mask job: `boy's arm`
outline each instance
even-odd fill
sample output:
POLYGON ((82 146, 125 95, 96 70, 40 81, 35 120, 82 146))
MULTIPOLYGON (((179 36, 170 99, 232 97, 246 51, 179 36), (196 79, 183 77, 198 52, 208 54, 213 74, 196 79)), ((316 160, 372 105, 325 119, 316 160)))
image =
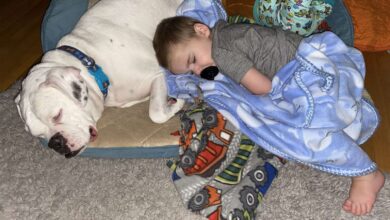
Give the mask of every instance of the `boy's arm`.
POLYGON ((242 78, 240 82, 241 84, 251 92, 256 95, 262 95, 266 94, 270 92, 272 87, 271 80, 254 68, 253 67, 248 70, 248 71, 242 78))

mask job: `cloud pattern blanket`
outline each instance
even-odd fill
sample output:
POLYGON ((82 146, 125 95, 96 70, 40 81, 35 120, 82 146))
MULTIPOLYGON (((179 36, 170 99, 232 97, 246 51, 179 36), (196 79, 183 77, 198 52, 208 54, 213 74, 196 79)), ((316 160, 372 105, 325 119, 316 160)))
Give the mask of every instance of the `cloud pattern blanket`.
POLYGON ((201 88, 205 101, 217 110, 252 140, 265 149, 281 157, 299 162, 324 171, 339 175, 350 176, 357 176, 364 175, 376 169, 376 165, 360 147, 374 132, 379 122, 379 116, 374 106, 363 97, 364 86, 365 66, 362 54, 357 50, 347 46, 334 34, 330 32, 326 32, 305 38, 299 46, 294 60, 279 70, 272 82, 272 90, 269 95, 260 96, 252 95, 244 88, 220 72, 213 81, 205 80, 190 74, 178 75, 167 74, 169 96, 191 100, 198 95, 198 87, 201 88))

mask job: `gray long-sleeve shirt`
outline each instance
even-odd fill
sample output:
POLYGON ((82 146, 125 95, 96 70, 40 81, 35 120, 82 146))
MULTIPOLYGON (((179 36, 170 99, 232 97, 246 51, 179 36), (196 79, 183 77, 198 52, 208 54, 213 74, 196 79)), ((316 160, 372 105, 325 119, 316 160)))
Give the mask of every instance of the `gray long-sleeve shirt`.
POLYGON ((251 24, 228 24, 222 20, 217 22, 215 26, 212 30, 212 56, 216 64, 221 72, 226 74, 239 83, 247 71, 253 67, 263 74, 272 79, 276 72, 294 58, 295 53, 302 37, 296 34, 280 29, 269 28, 251 24))

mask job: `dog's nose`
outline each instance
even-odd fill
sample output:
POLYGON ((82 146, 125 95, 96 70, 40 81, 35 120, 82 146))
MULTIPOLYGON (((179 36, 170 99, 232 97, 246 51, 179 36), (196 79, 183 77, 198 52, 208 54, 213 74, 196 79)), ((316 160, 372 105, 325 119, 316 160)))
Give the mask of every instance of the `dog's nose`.
POLYGON ((97 132, 97 131, 94 127, 90 126, 89 128, 90 138, 90 142, 92 142, 96 140, 98 135, 97 132))
POLYGON ((66 142, 67 144, 67 140, 58 132, 50 138, 48 145, 49 148, 51 148, 62 155, 64 154, 68 154, 72 151, 67 147, 66 142))

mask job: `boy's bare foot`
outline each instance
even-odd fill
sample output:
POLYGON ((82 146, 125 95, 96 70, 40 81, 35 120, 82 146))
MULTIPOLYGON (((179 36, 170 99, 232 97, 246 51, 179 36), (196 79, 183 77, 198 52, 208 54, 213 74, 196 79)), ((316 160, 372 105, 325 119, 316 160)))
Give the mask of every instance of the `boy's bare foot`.
POLYGON ((372 209, 373 205, 376 201, 377 195, 384 184, 384 176, 381 171, 378 170, 374 172, 364 176, 353 177, 348 199, 344 202, 343 207, 344 210, 353 214, 354 215, 364 215, 369 213, 372 209))

